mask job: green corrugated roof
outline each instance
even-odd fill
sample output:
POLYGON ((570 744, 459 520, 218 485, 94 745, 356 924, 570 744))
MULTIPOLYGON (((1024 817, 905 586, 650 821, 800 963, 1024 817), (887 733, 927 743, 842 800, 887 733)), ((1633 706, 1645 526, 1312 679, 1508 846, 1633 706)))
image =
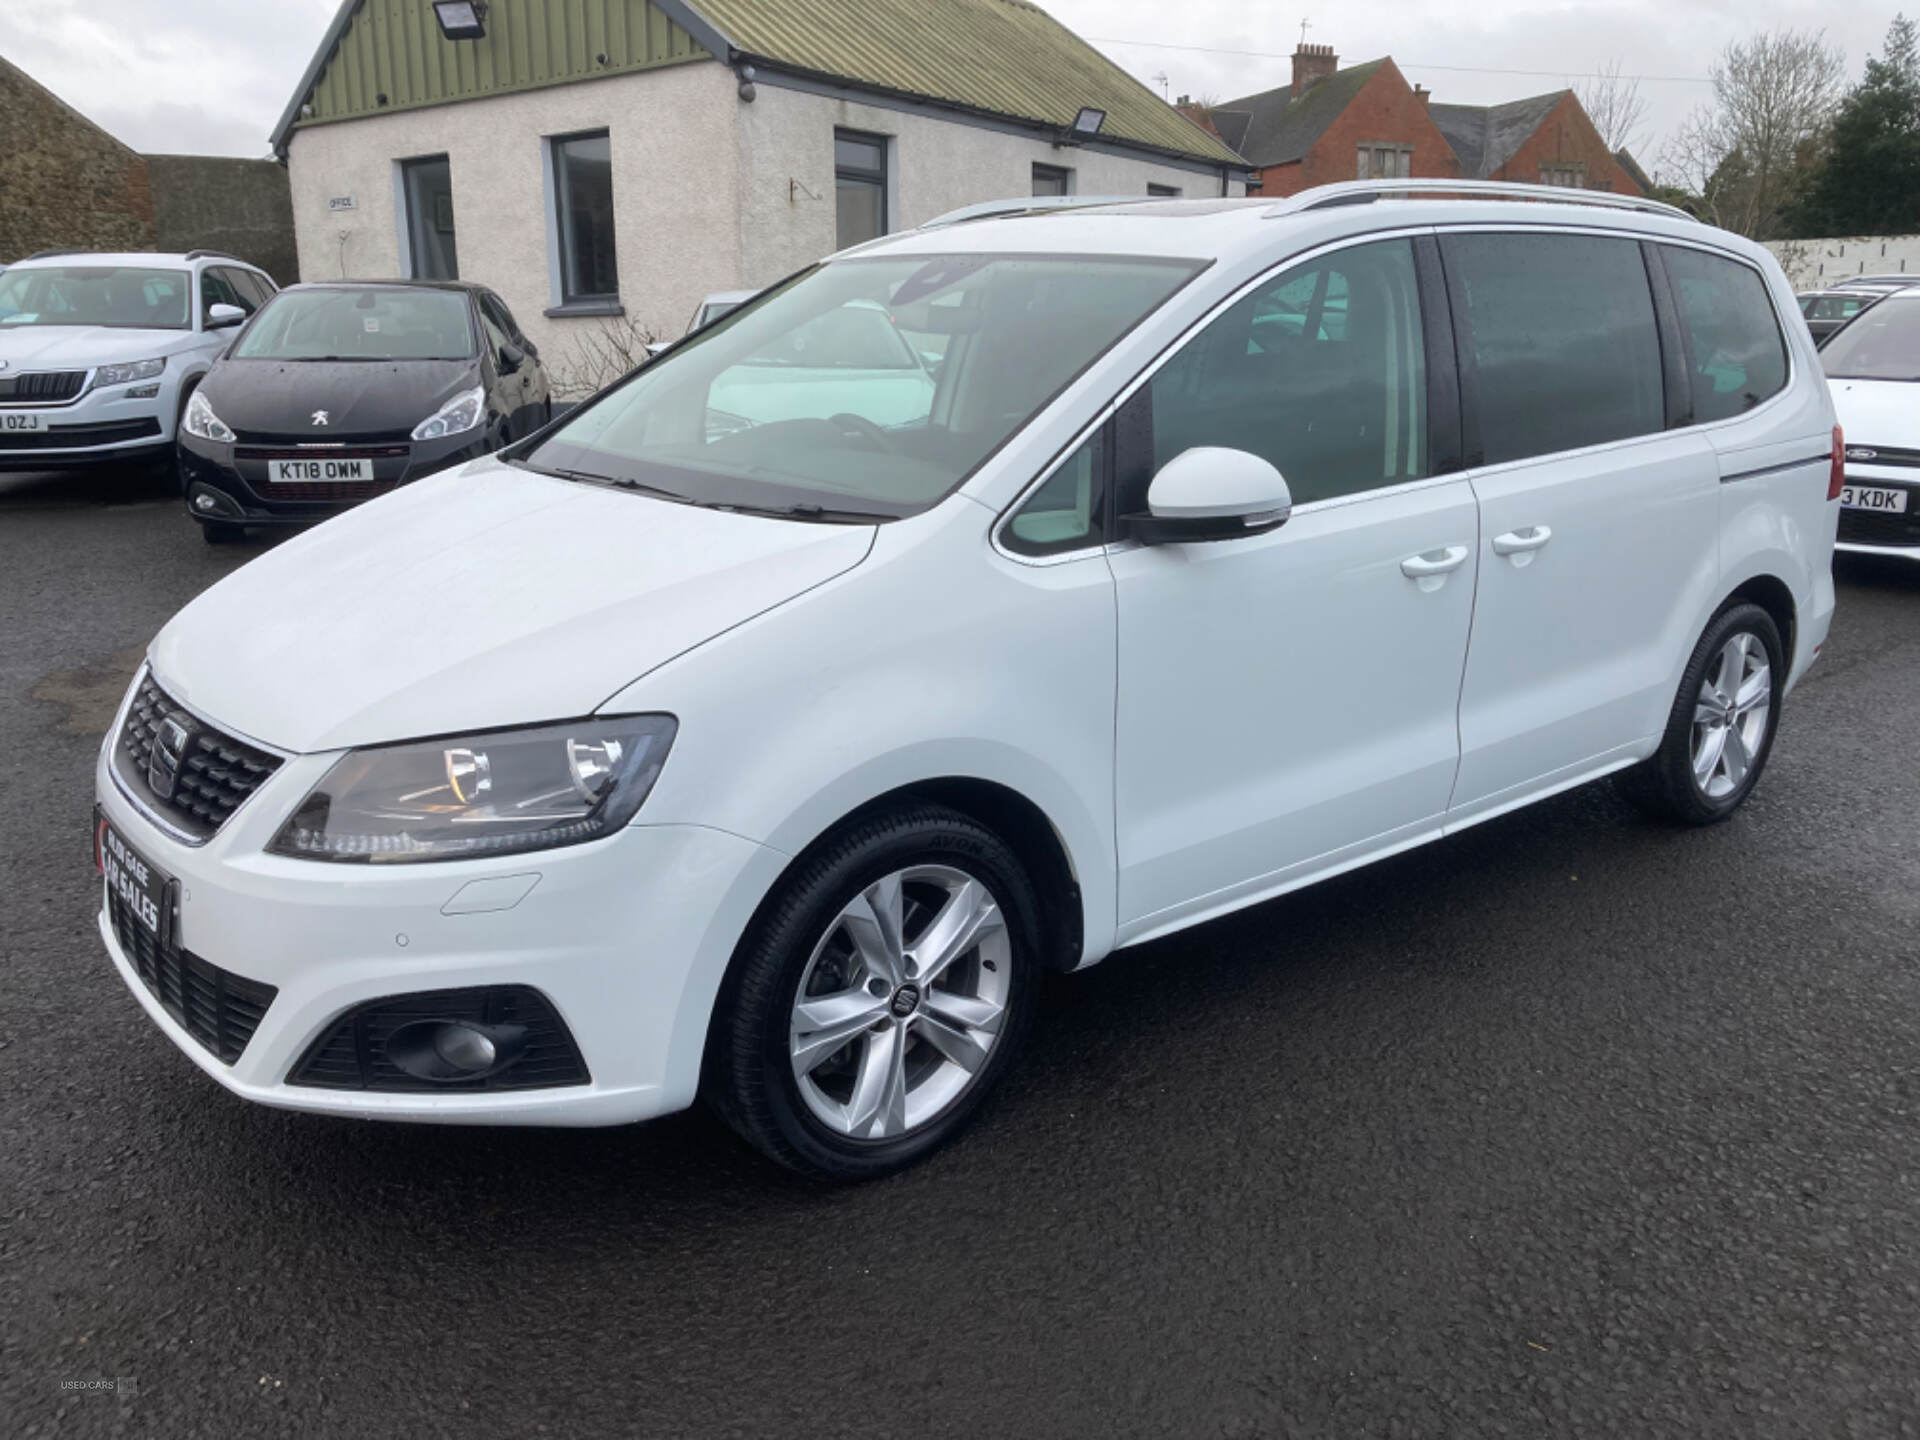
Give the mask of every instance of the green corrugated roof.
POLYGON ((1086 42, 1027 0, 686 0, 738 49, 774 65, 1022 120, 1066 127, 1084 105, 1108 112, 1101 138, 1138 144, 1219 163, 1244 164, 1239 155, 1179 113, 1086 42))

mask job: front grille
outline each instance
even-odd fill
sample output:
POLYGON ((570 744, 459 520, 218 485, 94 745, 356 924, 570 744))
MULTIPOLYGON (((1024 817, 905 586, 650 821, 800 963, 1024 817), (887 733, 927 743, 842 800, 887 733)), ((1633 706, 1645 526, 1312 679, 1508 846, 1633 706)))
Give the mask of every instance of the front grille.
POLYGON ((122 949, 145 987, 197 1042, 229 1066, 241 1056, 276 995, 277 988, 240 977, 179 948, 162 946, 134 917, 120 896, 108 893, 109 920, 122 949))
POLYGON ((159 419, 149 417, 145 419, 87 424, 50 426, 45 431, 0 431, 0 449, 15 450, 52 449, 97 446, 159 436, 162 428, 159 419))
MULTIPOLYGON (((1841 508, 1837 539, 1842 543, 1896 546, 1920 546, 1920 514, 1878 512, 1849 508, 1841 508)), ((1911 508, 1920 496, 1908 500, 1911 508)))
POLYGON ((253 447, 290 458, 313 458, 316 452, 356 454, 388 447, 397 447, 404 452, 412 437, 410 431, 334 433, 325 428, 316 427, 302 433, 282 433, 238 431, 235 443, 243 449, 253 447))
POLYGON ((13 401, 23 403, 57 403, 69 400, 80 394, 86 383, 87 371, 26 373, 0 379, 0 401, 13 401))
POLYGON ((143 674, 114 749, 113 765, 116 776, 132 794, 198 841, 210 838, 280 765, 281 759, 203 723, 166 695, 149 675, 143 674), (157 736, 164 721, 177 718, 188 730, 171 797, 158 795, 150 782, 149 770, 157 736))
POLYGON ((526 986, 496 986, 396 996, 364 1004, 344 1015, 317 1039, 287 1078, 290 1084, 323 1088, 389 1091, 496 1091, 584 1085, 590 1083, 589 1071, 569 1031, 544 995, 526 986), (421 1079, 400 1068, 386 1055, 387 1040, 401 1027, 420 1020, 463 1021, 484 1026, 515 1025, 527 1027, 519 1057, 498 1072, 474 1080, 438 1081, 421 1079))
POLYGON ((277 482, 257 479, 246 483, 263 500, 285 503, 318 503, 365 500, 391 491, 400 483, 396 478, 387 480, 319 482, 277 482))
POLYGON ((272 445, 242 442, 235 446, 235 459, 263 461, 278 459, 297 460, 408 458, 411 446, 405 444, 375 444, 357 443, 335 446, 308 445, 304 446, 284 444, 272 445))

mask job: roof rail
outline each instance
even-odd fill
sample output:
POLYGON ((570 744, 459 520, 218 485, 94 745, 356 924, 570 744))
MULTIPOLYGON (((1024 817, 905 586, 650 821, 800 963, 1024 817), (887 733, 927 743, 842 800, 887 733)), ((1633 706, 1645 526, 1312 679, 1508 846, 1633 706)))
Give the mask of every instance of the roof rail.
POLYGON ((47 249, 22 257, 23 261, 32 261, 68 255, 91 253, 83 250, 63 249, 47 249))
POLYGON ((1107 196, 1087 196, 1073 195, 1052 197, 1013 197, 971 205, 948 212, 922 224, 919 229, 931 229, 978 220, 1092 207, 1144 203, 1149 199, 1162 198, 1133 195, 1107 196))
POLYGON ((186 252, 183 258, 189 261, 211 258, 233 260, 242 263, 247 263, 238 256, 227 252, 210 249, 196 249, 186 252))
POLYGON ((1264 213, 1267 219, 1319 209, 1372 203, 1381 199, 1459 196, 1465 198, 1514 200, 1623 209, 1698 222, 1686 211, 1660 201, 1602 191, 1510 182, 1428 179, 1381 179, 1335 183, 1309 189, 1279 202, 1264 213))

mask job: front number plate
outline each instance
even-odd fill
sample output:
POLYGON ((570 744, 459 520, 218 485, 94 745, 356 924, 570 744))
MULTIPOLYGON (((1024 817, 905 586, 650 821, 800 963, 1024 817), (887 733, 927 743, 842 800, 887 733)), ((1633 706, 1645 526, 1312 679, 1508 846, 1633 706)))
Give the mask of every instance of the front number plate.
POLYGON ((277 460, 270 462, 270 479, 277 483, 319 483, 353 481, 368 481, 373 479, 371 462, 365 459, 332 458, 307 460, 277 460))
POLYGON ((1843 487, 1841 501, 1843 507, 1886 513, 1905 513, 1908 507, 1908 492, 1903 489, 1874 487, 1848 484, 1843 487))
POLYGON ((118 899, 137 923, 159 942, 164 942, 169 903, 168 891, 170 879, 115 832, 105 817, 95 813, 95 835, 98 860, 109 896, 118 899))
POLYGON ((0 432, 40 432, 46 428, 46 416, 36 413, 12 412, 14 413, 0 413, 0 432))

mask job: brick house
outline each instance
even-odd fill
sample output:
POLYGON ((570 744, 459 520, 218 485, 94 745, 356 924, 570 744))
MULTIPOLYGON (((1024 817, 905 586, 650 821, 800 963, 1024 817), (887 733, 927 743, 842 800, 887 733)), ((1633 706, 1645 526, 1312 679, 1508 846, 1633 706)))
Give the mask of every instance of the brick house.
POLYGON ((299 278, 286 170, 274 161, 201 156, 143 155, 129 148, 9 62, 0 58, 0 264, 48 249, 181 252, 196 248, 220 249, 260 266, 285 285, 299 278))
POLYGON ((1408 83, 1390 56, 1342 69, 1331 46, 1303 44, 1294 52, 1292 84, 1204 109, 1183 101, 1181 110, 1241 153, 1255 167, 1263 194, 1290 195, 1313 186, 1360 178, 1496 179, 1643 193, 1632 172, 1609 151, 1572 91, 1561 91, 1488 107, 1433 104, 1430 92, 1408 83))

